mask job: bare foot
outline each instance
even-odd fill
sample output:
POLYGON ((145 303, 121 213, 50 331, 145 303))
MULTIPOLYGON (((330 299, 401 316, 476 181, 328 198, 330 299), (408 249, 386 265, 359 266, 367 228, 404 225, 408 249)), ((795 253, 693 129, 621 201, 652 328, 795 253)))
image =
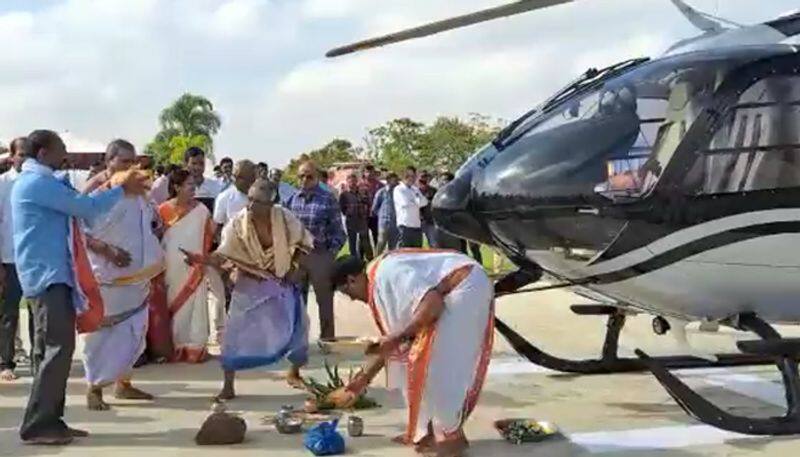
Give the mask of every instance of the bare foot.
POLYGON ((287 373, 286 377, 286 381, 288 385, 296 389, 305 390, 305 385, 299 372, 299 369, 291 368, 287 373))
POLYGON ((397 436, 391 439, 392 442, 396 444, 404 445, 408 445, 409 443, 407 439, 407 437, 405 433, 402 434, 397 436))
POLYGON ((106 411, 110 409, 110 405, 103 401, 102 390, 98 389, 90 389, 87 393, 86 397, 87 401, 87 409, 94 411, 106 411))
POLYGON ((13 370, 9 369, 5 369, 5 370, 0 371, 0 381, 5 382, 12 382, 18 379, 17 375, 15 374, 13 370))
POLYGON ((218 395, 214 397, 214 400, 219 402, 220 401, 226 401, 231 400, 236 398, 236 395, 234 389, 230 388, 232 389, 223 388, 218 395))
POLYGON ((152 395, 134 387, 128 383, 117 383, 115 391, 115 398, 119 399, 134 400, 152 400, 154 399, 153 395, 152 395))

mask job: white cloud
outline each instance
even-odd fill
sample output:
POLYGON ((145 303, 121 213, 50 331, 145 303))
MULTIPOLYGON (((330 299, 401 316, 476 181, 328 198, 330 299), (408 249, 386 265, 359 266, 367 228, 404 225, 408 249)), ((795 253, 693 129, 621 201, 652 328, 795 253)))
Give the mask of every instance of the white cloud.
POLYGON ((228 37, 249 37, 258 32, 258 29, 262 24, 261 12, 267 3, 265 0, 229 0, 219 6, 213 14, 211 28, 223 38, 228 37))
POLYGON ((342 18, 357 13, 360 8, 368 6, 370 0, 303 0, 301 10, 304 17, 311 19, 325 19, 342 18))
MULTIPOLYGON (((357 140, 370 128, 394 117, 405 116, 428 120, 440 114, 479 112, 509 119, 528 109, 584 69, 635 56, 660 53, 674 40, 691 36, 695 32, 668 2, 632 0, 589 0, 329 61, 322 58, 325 51, 339 44, 500 3, 504 0, 397 0, 391 2, 368 0, 65 0, 53 5, 25 11, 0 12, 0 40, 6 44, 0 64, 0 137, 5 139, 40 127, 69 132, 76 147, 96 149, 114 137, 127 137, 141 147, 156 133, 159 110, 187 90, 210 97, 223 117, 223 128, 217 139, 217 153, 282 164, 300 152, 319 145, 336 136, 357 140)), ((716 0, 694 0, 695 5, 742 22, 765 19, 796 6, 794 0, 775 0, 755 11, 750 0, 728 0, 715 12, 716 0)))
POLYGON ((82 138, 69 131, 58 132, 70 152, 101 152, 105 151, 105 144, 97 140, 93 139, 82 138))

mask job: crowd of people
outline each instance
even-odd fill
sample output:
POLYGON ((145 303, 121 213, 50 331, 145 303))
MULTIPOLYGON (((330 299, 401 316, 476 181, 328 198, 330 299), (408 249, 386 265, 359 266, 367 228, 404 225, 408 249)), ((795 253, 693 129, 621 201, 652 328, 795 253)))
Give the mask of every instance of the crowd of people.
MULTIPOLYGON (((154 176, 136 166, 136 148, 126 140, 114 140, 107 146, 104 165, 93 167, 88 180, 77 190, 61 168, 66 156, 65 144, 55 132, 40 129, 10 143, 11 168, 0 176, 0 259, 2 263, 3 304, 0 310, 0 382, 14 382, 18 358, 29 357, 34 381, 19 436, 29 444, 66 444, 89 433, 68 427, 63 421, 65 390, 74 352, 76 328, 83 341, 87 407, 91 410, 110 409, 102 391, 112 385, 115 398, 149 401, 154 397, 133 385, 134 367, 144 363, 203 363, 209 359, 209 345, 219 343, 223 382, 218 401, 235 399, 235 372, 289 360, 287 383, 302 388, 301 369, 308 361, 309 338, 306 305, 311 286, 319 309, 320 339, 335 338, 334 290, 368 303, 382 338, 373 348, 381 361, 331 398, 342 407, 350 403, 384 364, 414 344, 419 358, 408 357, 406 370, 423 370, 409 392, 422 392, 421 382, 442 401, 406 396, 413 415, 404 443, 458 451, 466 444, 461 428, 480 391, 491 346, 492 287, 480 263, 456 251, 468 249, 465 242, 436 228, 430 206, 436 192, 429 173, 408 166, 401 177, 368 165, 348 175, 340 189, 325 182, 326 173, 309 160, 298 168, 299 188, 282 181, 282 171, 246 160, 222 159, 212 178, 206 175, 206 153, 198 147, 186 149, 182 165, 154 169, 154 176), (23 296, 29 312, 30 354, 25 354, 18 336, 19 308, 23 296), (459 372, 458 389, 453 390, 453 374, 426 368, 432 351, 459 372), (444 314, 444 307, 457 302, 459 312, 444 314), (434 250, 406 249, 423 247, 423 237, 434 250), (346 242, 351 255, 339 256, 346 242), (381 255, 367 270, 365 262, 381 255)), ((441 175, 442 184, 454 177, 441 175)))
POLYGON ((482 264, 482 256, 479 245, 465 241, 437 228, 433 219, 432 203, 438 189, 455 178, 451 172, 442 172, 435 178, 426 170, 419 171, 411 165, 404 170, 402 178, 393 172, 385 171, 379 172, 373 165, 367 164, 358 172, 350 172, 341 187, 329 190, 337 196, 345 222, 349 252, 362 260, 370 260, 384 251, 399 248, 421 248, 425 246, 433 248, 459 250, 465 253, 469 249, 478 262, 482 264))

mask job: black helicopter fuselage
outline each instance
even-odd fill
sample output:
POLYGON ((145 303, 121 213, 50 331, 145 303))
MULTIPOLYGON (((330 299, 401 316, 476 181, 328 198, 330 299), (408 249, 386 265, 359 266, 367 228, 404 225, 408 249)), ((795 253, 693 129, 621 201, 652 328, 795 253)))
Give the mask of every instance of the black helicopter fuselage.
POLYGON ((459 236, 500 247, 520 268, 541 268, 556 278, 581 285, 576 289, 596 292, 618 304, 684 320, 721 319, 749 311, 775 321, 800 321, 800 306, 794 303, 800 292, 800 166, 800 52, 789 44, 724 48, 681 54, 650 61, 642 59, 588 73, 536 110, 519 119, 475 155, 458 172, 455 180, 440 190, 433 203, 437 225, 459 236))

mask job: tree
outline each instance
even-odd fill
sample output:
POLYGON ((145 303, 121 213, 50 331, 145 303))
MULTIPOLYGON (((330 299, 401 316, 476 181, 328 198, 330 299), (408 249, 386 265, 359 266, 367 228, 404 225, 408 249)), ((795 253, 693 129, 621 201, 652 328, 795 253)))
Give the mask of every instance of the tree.
POLYGON ((395 119, 381 126, 371 129, 365 139, 367 160, 400 173, 406 166, 413 165, 419 169, 454 171, 480 147, 489 142, 500 129, 500 123, 484 115, 472 114, 466 120, 456 117, 438 117, 431 126, 406 118, 395 119))
POLYGON ((367 160, 395 171, 399 171, 410 165, 419 165, 419 154, 424 138, 426 128, 424 124, 407 118, 401 118, 390 121, 381 126, 369 130, 368 134, 365 139, 367 160))
POLYGON ((221 118, 215 110, 211 101, 204 97, 186 93, 161 112, 159 119, 161 129, 152 142, 147 145, 145 152, 153 157, 157 163, 181 163, 183 151, 177 150, 185 144, 201 147, 206 151, 213 160, 213 137, 221 127, 221 118))
POLYGON ((419 161, 427 169, 454 171, 459 167, 479 148, 489 142, 500 130, 499 123, 491 121, 488 117, 477 114, 471 114, 468 120, 464 121, 456 117, 439 117, 426 131, 420 147, 419 161))
POLYGON ((297 173, 299 166, 304 162, 310 160, 314 161, 319 168, 325 170, 331 167, 334 163, 341 162, 349 162, 356 161, 362 153, 361 149, 356 147, 349 141, 342 139, 336 138, 320 148, 300 155, 299 157, 291 161, 284 171, 284 176, 286 180, 296 185, 298 184, 297 173))
POLYGON ((186 93, 161 112, 159 119, 163 131, 176 133, 178 135, 189 137, 199 135, 204 135, 210 137, 217 133, 221 125, 221 119, 215 111, 212 102, 204 97, 186 93))
POLYGON ((199 147, 205 151, 209 151, 211 146, 211 139, 204 135, 185 136, 180 135, 169 137, 160 133, 155 140, 146 146, 145 154, 152 156, 154 161, 159 164, 179 164, 183 162, 184 152, 191 147, 199 147))
POLYGON ((399 173, 407 166, 412 165, 419 169, 455 171, 459 167, 480 147, 488 143, 500 130, 502 122, 481 114, 471 114, 465 119, 457 117, 439 117, 430 125, 407 118, 394 119, 380 126, 368 130, 368 134, 364 139, 364 147, 356 147, 349 141, 341 139, 334 139, 323 147, 303 154, 291 161, 285 172, 286 178, 295 184, 297 169, 302 162, 310 159, 315 161, 321 168, 326 169, 336 162, 349 162, 359 160, 364 160, 399 173))

